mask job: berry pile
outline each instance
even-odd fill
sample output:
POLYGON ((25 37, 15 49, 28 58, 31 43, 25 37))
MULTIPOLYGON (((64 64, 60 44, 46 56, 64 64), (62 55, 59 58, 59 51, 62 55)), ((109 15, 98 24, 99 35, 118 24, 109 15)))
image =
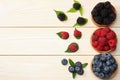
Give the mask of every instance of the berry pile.
POLYGON ((100 28, 95 31, 92 36, 92 46, 98 51, 114 51, 116 49, 117 39, 116 35, 114 31, 107 27, 103 28, 100 28))
POLYGON ((110 25, 116 18, 115 8, 113 7, 109 1, 105 2, 101 2, 97 4, 94 8, 91 13, 94 21, 98 24, 103 25, 110 25))
POLYGON ((114 73, 117 69, 118 66, 115 59, 114 58, 110 53, 104 53, 106 54, 95 55, 92 63, 92 69, 95 75, 100 78, 103 79, 107 79, 111 77, 113 75, 111 74, 115 74, 114 73))

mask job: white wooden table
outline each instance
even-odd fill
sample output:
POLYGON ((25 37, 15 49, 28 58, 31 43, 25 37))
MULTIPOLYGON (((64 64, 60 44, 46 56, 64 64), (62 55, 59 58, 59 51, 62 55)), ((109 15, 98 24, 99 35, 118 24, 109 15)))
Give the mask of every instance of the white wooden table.
MULTIPOLYGON (((97 29, 97 27, 92 23, 90 14, 92 9, 98 2, 103 1, 107 1, 105 0, 80 0, 81 3, 84 9, 84 14, 83 16, 89 19, 89 22, 84 27, 76 28, 83 32, 83 34, 82 38, 80 40, 76 40, 73 36, 73 34, 74 28, 72 27, 75 23, 77 18, 79 17, 79 13, 68 13, 69 19, 67 22, 60 22, 57 18, 55 12, 53 11, 54 9, 58 10, 62 10, 66 12, 68 10, 72 7, 73 1, 74 0, 0 0, 0 80, 73 80, 71 74, 68 72, 67 67, 62 66, 60 61, 64 58, 70 58, 74 60, 75 61, 88 62, 89 64, 85 70, 85 74, 82 76, 77 76, 75 80, 100 80, 93 75, 91 70, 90 69, 90 64, 92 59, 95 54, 99 54, 91 47, 90 40, 90 38, 93 31, 97 29), (64 53, 67 47, 71 42, 77 42, 80 46, 80 48, 78 52, 72 54, 68 54, 64 53), (67 40, 62 40, 55 34, 60 31, 68 31, 70 34, 70 39, 66 41, 67 40)), ((117 11, 117 18, 115 22, 111 27, 116 33, 118 38, 118 43, 116 51, 112 53, 115 57, 118 62, 119 65, 120 63, 120 41, 119 43, 120 37, 120 0, 109 0, 115 7, 117 11)), ((118 67, 118 71, 117 75, 111 80, 119 80, 120 76, 120 71, 118 67)))

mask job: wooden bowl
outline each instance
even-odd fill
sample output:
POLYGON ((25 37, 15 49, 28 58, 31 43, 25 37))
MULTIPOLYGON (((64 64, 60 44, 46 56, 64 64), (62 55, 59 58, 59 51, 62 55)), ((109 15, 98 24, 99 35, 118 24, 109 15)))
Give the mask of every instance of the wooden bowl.
MULTIPOLYGON (((111 24, 107 25, 101 24, 96 23, 95 20, 94 20, 92 15, 91 14, 92 21, 96 26, 101 27, 105 27, 109 26, 115 22, 115 19, 112 23, 111 21, 111 24)), ((117 16, 115 7, 112 5, 111 4, 112 10, 115 14, 117 16)), ((95 8, 94 6, 93 11, 95 8)))
MULTIPOLYGON (((109 78, 106 79, 102 79, 102 80, 108 80, 108 79, 111 79, 114 78, 118 71, 118 66, 117 69, 112 74, 109 78)), ((98 76, 95 75, 92 69, 92 63, 91 64, 90 66, 91 67, 91 70, 94 75, 99 78, 98 76)), ((118 64, 115 58, 114 58, 114 56, 112 56, 113 58, 115 59, 115 61, 117 64, 118 65, 118 64)), ((93 62, 93 59, 92 62, 93 62)), ((100 79, 101 79, 101 78, 100 79)))

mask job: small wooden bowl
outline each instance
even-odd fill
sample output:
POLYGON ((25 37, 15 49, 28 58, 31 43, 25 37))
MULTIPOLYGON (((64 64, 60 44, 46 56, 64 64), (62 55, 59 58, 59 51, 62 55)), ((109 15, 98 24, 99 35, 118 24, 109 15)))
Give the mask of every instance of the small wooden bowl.
MULTIPOLYGON (((95 25, 99 27, 105 27, 109 26, 115 22, 115 19, 112 23, 111 21, 111 24, 107 25, 101 24, 96 23, 95 20, 94 21, 92 14, 91 16, 92 20, 95 25)), ((115 7, 112 5, 111 4, 112 10, 115 14, 117 16, 115 7)), ((94 6, 93 11, 95 8, 94 6)))
MULTIPOLYGON (((114 78, 118 71, 118 67, 117 68, 112 74, 109 78, 105 79, 103 79, 101 80, 106 80, 114 78)), ((92 62, 90 66, 91 68, 91 70, 94 75, 99 78, 99 77, 95 75, 92 69, 92 62)), ((118 64, 115 58, 113 57, 115 60, 115 61, 117 64, 118 65, 118 64)), ((92 61, 93 63, 93 60, 92 61)), ((101 78, 100 77, 100 79, 101 79, 101 78)))

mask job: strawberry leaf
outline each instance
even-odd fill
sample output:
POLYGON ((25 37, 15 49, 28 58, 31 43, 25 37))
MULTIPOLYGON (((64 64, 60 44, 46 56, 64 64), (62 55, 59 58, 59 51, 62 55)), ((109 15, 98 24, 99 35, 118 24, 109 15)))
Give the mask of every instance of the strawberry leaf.
POLYGON ((69 19, 68 18, 66 14, 62 11, 54 10, 57 16, 61 13, 63 13, 64 14, 66 18, 65 17, 65 21, 69 19))
POLYGON ((59 33, 55 33, 61 38, 61 32, 57 32, 59 33))
POLYGON ((69 59, 69 63, 71 66, 75 66, 75 64, 72 59, 69 59))
POLYGON ((77 73, 75 72, 73 72, 72 75, 73 79, 75 79, 77 73))
POLYGON ((72 12, 73 13, 77 11, 76 9, 72 8, 66 12, 72 12))
POLYGON ((84 63, 83 65, 82 63, 82 68, 83 68, 87 67, 88 63, 84 63))

